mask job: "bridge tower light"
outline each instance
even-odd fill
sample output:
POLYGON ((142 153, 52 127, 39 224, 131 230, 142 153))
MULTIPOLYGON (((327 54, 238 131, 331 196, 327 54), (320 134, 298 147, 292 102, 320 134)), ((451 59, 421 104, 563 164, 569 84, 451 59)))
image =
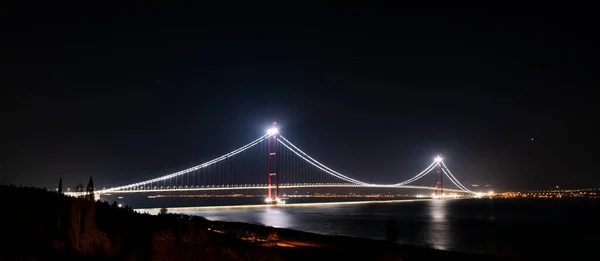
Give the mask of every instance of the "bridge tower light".
POLYGON ((272 127, 267 130, 267 134, 272 135, 277 134, 279 133, 278 128, 274 125, 276 125, 276 121, 275 123, 274 121, 272 127))

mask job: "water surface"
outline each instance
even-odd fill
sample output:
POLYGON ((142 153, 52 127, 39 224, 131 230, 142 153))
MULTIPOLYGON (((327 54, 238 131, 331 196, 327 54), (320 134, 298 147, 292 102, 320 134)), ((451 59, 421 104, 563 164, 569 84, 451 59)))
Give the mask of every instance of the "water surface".
POLYGON ((437 200, 373 204, 348 204, 295 207, 272 207, 217 209, 173 209, 169 211, 202 216, 210 220, 245 222, 331 235, 343 235, 381 239, 385 239, 388 227, 391 222, 398 232, 398 243, 433 247, 441 249, 475 252, 512 253, 523 253, 539 251, 553 251, 562 253, 571 251, 586 252, 592 250, 600 231, 600 202, 596 200, 565 200, 485 199, 437 200))

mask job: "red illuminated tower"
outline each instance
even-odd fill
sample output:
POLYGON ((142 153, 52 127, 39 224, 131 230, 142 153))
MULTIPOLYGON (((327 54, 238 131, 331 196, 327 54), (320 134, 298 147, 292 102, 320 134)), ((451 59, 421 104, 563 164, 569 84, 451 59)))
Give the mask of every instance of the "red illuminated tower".
POLYGON ((267 163, 268 173, 267 186, 268 192, 266 202, 269 203, 279 203, 279 194, 278 179, 277 175, 278 171, 277 156, 277 142, 278 130, 276 127, 276 122, 273 122, 273 127, 267 131, 269 135, 267 143, 268 156, 267 163), (272 192, 273 182, 275 187, 274 194, 274 199, 272 196, 272 192))
POLYGON ((435 188, 435 196, 438 196, 443 197, 443 174, 441 164, 442 158, 441 154, 438 154, 435 160, 437 163, 436 175, 435 188), (438 188, 440 191, 440 195, 438 195, 438 188))

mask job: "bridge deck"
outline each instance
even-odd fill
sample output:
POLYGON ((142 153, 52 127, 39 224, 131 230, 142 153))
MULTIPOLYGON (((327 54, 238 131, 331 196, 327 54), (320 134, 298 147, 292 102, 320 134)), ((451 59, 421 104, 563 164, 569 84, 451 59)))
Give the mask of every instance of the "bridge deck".
MULTIPOLYGON (((96 194, 113 194, 136 193, 166 192, 178 192, 201 191, 210 191, 233 190, 246 190, 267 189, 268 185, 257 185, 253 186, 225 186, 193 187, 171 188, 167 189, 163 188, 149 189, 140 189, 114 190, 108 189, 95 191, 96 194)), ((384 185, 366 185, 344 184, 293 184, 289 185, 280 185, 279 189, 300 188, 379 188, 402 189, 412 189, 435 190, 436 187, 403 185, 402 186, 384 185)), ((459 193, 466 193, 465 191, 454 189, 444 189, 444 191, 459 193)), ((85 194, 85 192, 81 192, 79 193, 76 192, 67 194, 72 195, 85 194)), ((274 186, 270 187, 274 189, 274 186)))

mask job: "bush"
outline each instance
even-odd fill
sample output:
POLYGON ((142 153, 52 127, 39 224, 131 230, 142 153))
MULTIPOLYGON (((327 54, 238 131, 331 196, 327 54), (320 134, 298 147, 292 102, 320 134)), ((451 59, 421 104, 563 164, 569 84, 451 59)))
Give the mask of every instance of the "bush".
POLYGON ((155 261, 168 260, 172 260, 176 254, 175 247, 175 236, 173 232, 169 230, 160 230, 154 234, 153 239, 153 251, 152 260, 155 261))
POLYGON ((92 255, 100 253, 105 254, 111 249, 111 244, 108 238, 105 233, 97 229, 93 229, 89 231, 82 234, 80 241, 80 248, 83 253, 88 255, 92 255))
POLYGON ((163 208, 160 209, 159 212, 160 215, 164 215, 167 214, 168 210, 168 209, 163 207, 163 208))

